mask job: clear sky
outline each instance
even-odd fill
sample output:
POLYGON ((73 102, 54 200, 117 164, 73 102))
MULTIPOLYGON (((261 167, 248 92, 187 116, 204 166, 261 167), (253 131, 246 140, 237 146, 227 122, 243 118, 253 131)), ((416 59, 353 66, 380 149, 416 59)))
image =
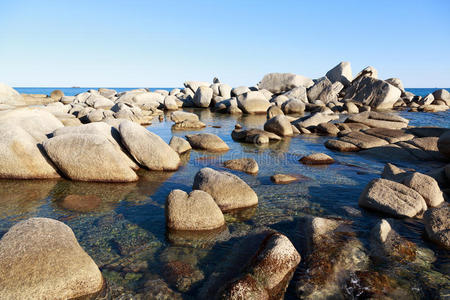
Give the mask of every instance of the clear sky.
POLYGON ((397 77, 403 80, 405 87, 450 87, 450 0, 436 1, 344 1, 247 1, 243 0, 231 1, 112 1, 56 0, 52 1, 0 0, 0 81, 13 86, 169 87, 180 86, 186 80, 212 81, 214 76, 234 86, 256 84, 266 72, 291 72, 314 78, 322 76, 340 61, 351 61, 354 75, 366 66, 371 65, 378 69, 381 78, 397 77))

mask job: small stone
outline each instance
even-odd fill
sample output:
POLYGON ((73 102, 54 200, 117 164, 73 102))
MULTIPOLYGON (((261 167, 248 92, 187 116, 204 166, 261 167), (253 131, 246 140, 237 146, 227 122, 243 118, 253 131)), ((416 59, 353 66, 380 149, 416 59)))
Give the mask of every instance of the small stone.
POLYGON ((257 163, 254 159, 250 158, 242 158, 240 159, 236 159, 228 160, 224 162, 224 167, 234 170, 242 171, 251 174, 257 174, 259 170, 258 164, 257 163))
POLYGON ((294 182, 299 181, 299 178, 295 177, 291 175, 285 174, 276 174, 272 176, 271 177, 270 179, 276 184, 288 184, 294 182))
POLYGON ((315 153, 301 158, 300 161, 302 163, 308 165, 318 165, 331 164, 335 162, 335 160, 331 157, 323 153, 315 153))

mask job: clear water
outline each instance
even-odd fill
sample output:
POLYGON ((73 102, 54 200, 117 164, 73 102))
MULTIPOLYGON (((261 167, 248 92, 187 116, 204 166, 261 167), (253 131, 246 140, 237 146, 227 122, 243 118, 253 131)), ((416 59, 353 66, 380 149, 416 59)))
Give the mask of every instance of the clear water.
MULTIPOLYGON (((0 180, 0 237, 17 221, 33 217, 49 217, 62 221, 71 227, 80 243, 100 267, 108 282, 133 292, 139 291, 148 280, 164 278, 163 266, 168 262, 179 261, 186 263, 198 270, 207 278, 220 267, 223 260, 239 239, 255 228, 270 227, 287 235, 295 244, 299 238, 295 230, 298 217, 309 214, 318 216, 341 217, 352 220, 358 237, 367 243, 370 230, 381 216, 360 209, 357 204, 360 192, 371 179, 379 177, 385 162, 354 154, 334 152, 322 146, 328 138, 300 136, 286 139, 277 143, 262 147, 232 141, 230 134, 236 123, 249 127, 261 128, 266 120, 265 116, 232 116, 213 113, 208 110, 189 109, 197 114, 207 126, 202 132, 213 133, 221 137, 232 149, 224 154, 212 154, 193 150, 183 157, 183 166, 176 172, 164 173, 141 170, 139 182, 124 184, 81 183, 66 180, 28 181, 0 180), (195 172, 206 166, 235 173, 249 184, 258 194, 259 202, 258 207, 231 214, 226 214, 227 229, 219 234, 202 237, 178 236, 166 231, 164 209, 165 200, 169 192, 175 188, 190 192, 195 172), (258 162, 260 171, 256 176, 222 168, 222 161, 242 157, 252 157, 258 162), (305 166, 297 161, 302 157, 313 152, 324 152, 335 158, 337 163, 324 167, 305 166), (286 185, 274 185, 269 179, 274 173, 299 174, 309 179, 286 185), (100 200, 85 206, 63 202, 64 198, 69 194, 96 195, 100 200)), ((401 225, 401 235, 418 245, 434 252, 436 261, 422 270, 404 268, 403 280, 415 279, 418 286, 424 286, 432 290, 445 288, 449 289, 450 254, 423 239, 424 228, 421 220, 406 219, 395 221, 401 225), (416 272, 427 273, 427 280, 416 272)), ((429 125, 450 127, 448 112, 436 114, 410 113, 402 112, 415 125, 429 125)), ((182 136, 199 131, 171 131, 172 123, 167 118, 161 122, 156 121, 147 128, 168 142, 173 135, 182 136)), ((440 166, 440 163, 396 161, 398 165, 424 172, 440 166)), ((182 293, 186 298, 197 297, 204 281, 200 281, 187 292, 182 293)), ((291 285, 286 295, 287 300, 296 297, 291 285)), ((47 93, 42 90, 35 89, 32 93, 47 93)))

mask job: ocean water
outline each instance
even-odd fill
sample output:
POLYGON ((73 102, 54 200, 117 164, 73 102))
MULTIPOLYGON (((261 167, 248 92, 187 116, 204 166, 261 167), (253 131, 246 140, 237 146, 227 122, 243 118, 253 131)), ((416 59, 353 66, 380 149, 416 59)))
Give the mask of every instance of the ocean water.
MULTIPOLYGON (((223 268, 223 262, 235 245, 248 233, 261 228, 273 228, 288 236, 296 246, 299 242, 297 230, 299 218, 306 215, 343 218, 350 220, 358 238, 368 246, 370 230, 382 216, 359 208, 357 203, 359 195, 369 181, 379 177, 386 161, 380 160, 354 153, 338 153, 325 148, 323 144, 329 138, 320 136, 295 136, 267 146, 259 146, 235 142, 230 135, 236 123, 249 127, 262 128, 266 120, 265 115, 253 115, 233 116, 214 113, 206 109, 185 109, 196 114, 208 126, 200 131, 173 131, 167 114, 162 122, 157 120, 147 128, 168 142, 172 136, 184 136, 192 133, 207 132, 219 135, 232 149, 226 153, 216 154, 194 150, 182 157, 183 166, 177 172, 161 172, 139 171, 139 182, 123 184, 76 182, 65 180, 0 180, 0 237, 16 222, 32 217, 48 217, 62 221, 71 227, 81 245, 99 266, 109 285, 134 293, 141 291, 149 281, 157 279, 167 280, 163 267, 171 262, 181 262, 190 266, 195 272, 197 282, 188 289, 178 289, 185 299, 197 298, 201 295, 202 287, 217 271, 223 268), (227 226, 224 231, 206 236, 179 235, 167 230, 165 224, 164 204, 167 196, 173 188, 191 192, 194 175, 203 167, 209 167, 230 172, 240 177, 252 187, 258 195, 259 203, 257 207, 225 215, 227 226), (253 158, 258 162, 260 171, 256 176, 222 168, 223 161, 243 157, 253 158), (314 152, 321 152, 331 155, 338 163, 323 167, 307 166, 297 162, 301 157, 314 152), (286 185, 274 185, 269 177, 277 173, 283 173, 303 176, 304 180, 286 185), (98 200, 87 203, 67 201, 67 195, 89 195, 98 200)), ((449 253, 423 238, 424 228, 423 221, 416 219, 394 220, 401 235, 435 257, 433 262, 420 267, 407 265, 400 269, 375 263, 372 268, 396 278, 403 288, 413 289, 419 299, 450 290, 450 258, 449 253)), ((401 112, 400 114, 410 119, 412 125, 429 125, 450 127, 448 112, 434 114, 401 112)), ((426 172, 443 165, 437 162, 392 161, 401 167, 413 168, 421 172, 426 172)), ((19 92, 47 94, 56 88, 19 88, 19 92)), ((290 284, 285 299, 295 299, 294 284, 290 284)), ((78 93, 87 89, 65 89, 66 95, 78 93)), ((417 89, 416 93, 428 93, 434 89, 417 89)), ((173 284, 169 284, 172 289, 178 290, 173 284)))

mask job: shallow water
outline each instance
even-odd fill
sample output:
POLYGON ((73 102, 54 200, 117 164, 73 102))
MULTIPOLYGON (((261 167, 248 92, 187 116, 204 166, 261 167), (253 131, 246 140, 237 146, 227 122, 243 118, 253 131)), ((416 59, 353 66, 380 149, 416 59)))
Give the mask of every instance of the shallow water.
MULTIPOLYGON (((162 137, 167 143, 173 135, 180 136, 197 132, 208 132, 219 135, 232 149, 224 154, 213 154, 194 150, 182 157, 183 165, 177 172, 152 172, 140 170, 140 180, 134 183, 122 184, 84 183, 62 180, 34 181, 0 180, 0 237, 15 223, 31 217, 49 217, 62 221, 71 227, 83 248, 89 253, 100 267, 108 282, 131 291, 139 291, 147 281, 163 277, 163 267, 167 262, 180 261, 188 264, 198 270, 199 277, 208 278, 221 264, 224 258, 240 238, 256 228, 269 227, 285 233, 295 244, 297 217, 307 215, 339 217, 351 220, 359 238, 366 244, 371 227, 380 219, 379 215, 362 210, 356 205, 360 192, 370 180, 379 176, 385 162, 356 154, 333 152, 322 146, 327 137, 313 136, 299 136, 285 139, 277 143, 262 147, 234 142, 230 134, 237 122, 247 127, 261 128, 266 120, 266 116, 232 116, 213 113, 208 110, 192 109, 207 126, 203 131, 172 131, 168 118, 161 122, 155 121, 148 129, 162 137), (166 232, 164 204, 169 192, 175 188, 190 192, 195 172, 206 166, 235 173, 249 184, 258 194, 259 202, 258 207, 226 215, 227 227, 225 231, 207 236, 189 236, 166 232), (260 171, 256 176, 225 169, 221 165, 224 160, 251 156, 258 162, 260 171), (305 166, 297 161, 302 157, 313 152, 324 152, 334 157, 338 163, 324 167, 305 166), (308 178, 298 182, 286 185, 274 185, 270 180, 270 176, 276 173, 299 174, 308 178), (94 196, 90 202, 67 201, 66 196, 74 194, 94 196)), ((436 261, 426 268, 432 273, 430 280, 405 267, 404 281, 414 277, 416 281, 412 285, 420 289, 449 289, 450 258, 448 253, 423 239, 424 228, 420 220, 407 219, 394 221, 399 224, 400 232, 407 239, 434 252, 436 261)), ((411 119, 411 125, 449 126, 449 112, 434 114, 401 112, 401 115, 411 119)), ((396 161, 398 165, 425 172, 441 164, 426 162, 417 164, 406 161, 396 161)), ((197 296, 204 281, 200 281, 184 294, 187 298, 197 296)), ((295 298, 292 285, 286 295, 286 299, 295 298)))

